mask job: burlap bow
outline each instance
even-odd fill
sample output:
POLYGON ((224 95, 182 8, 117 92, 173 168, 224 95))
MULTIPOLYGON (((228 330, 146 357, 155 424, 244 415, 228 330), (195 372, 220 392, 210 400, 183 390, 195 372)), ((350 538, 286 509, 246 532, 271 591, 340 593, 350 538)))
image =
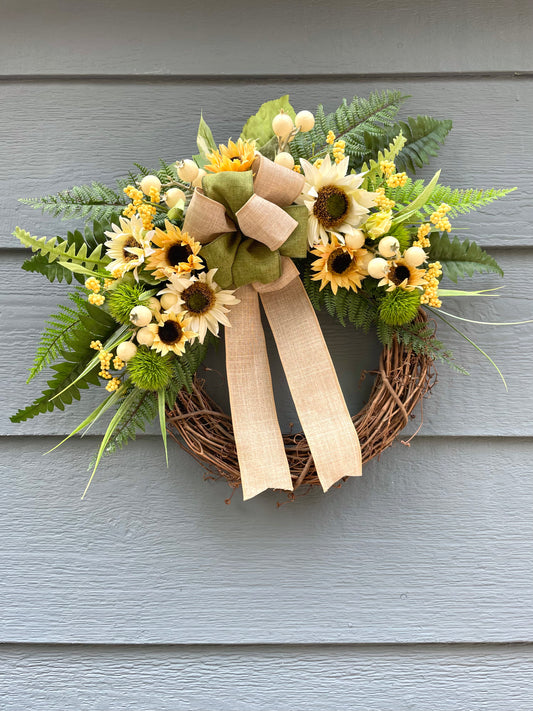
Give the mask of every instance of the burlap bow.
POLYGON ((231 327, 225 331, 227 376, 234 432, 245 501, 269 488, 292 490, 292 480, 277 416, 259 304, 259 295, 271 327, 294 403, 311 451, 318 477, 325 491, 342 477, 360 475, 362 464, 359 441, 340 388, 333 364, 313 308, 291 257, 305 257, 307 250, 307 207, 292 204, 302 191, 304 177, 259 155, 250 171, 218 173, 203 177, 202 190, 196 189, 186 214, 184 230, 204 245, 200 253, 210 269, 217 267, 216 281, 223 287, 238 287, 239 304, 231 308, 231 327))

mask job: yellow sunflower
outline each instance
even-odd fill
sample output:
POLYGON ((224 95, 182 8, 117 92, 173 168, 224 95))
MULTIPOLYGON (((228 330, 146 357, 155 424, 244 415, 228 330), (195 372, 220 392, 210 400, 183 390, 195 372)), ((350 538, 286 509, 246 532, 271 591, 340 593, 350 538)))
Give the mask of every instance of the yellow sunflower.
POLYGON ((251 141, 238 139, 237 144, 230 139, 227 146, 220 144, 218 151, 214 151, 206 156, 211 163, 204 166, 206 170, 214 173, 230 171, 235 171, 242 172, 250 169, 255 158, 255 141, 251 141))
POLYGON ((356 291, 361 287, 362 281, 365 277, 365 269, 367 250, 363 249, 353 249, 341 243, 335 233, 331 233, 331 240, 327 245, 319 244, 310 252, 318 257, 311 265, 312 269, 318 273, 312 276, 313 280, 321 281, 320 291, 329 283, 334 294, 336 294, 339 287, 356 291))
POLYGON ((154 278, 164 279, 172 273, 179 274, 185 274, 198 269, 202 269, 203 261, 198 255, 202 245, 197 242, 187 233, 182 231, 166 219, 165 224, 165 232, 157 227, 151 241, 159 248, 154 250, 147 262, 147 269, 153 272, 154 278))
POLYGON ((426 273, 424 269, 418 269, 410 265, 402 258, 390 262, 390 268, 386 275, 379 281, 378 286, 388 286, 387 291, 392 291, 397 288, 407 291, 413 291, 416 287, 425 285, 426 281, 424 278, 426 273))
POLYGON ((151 347, 164 356, 171 351, 178 356, 182 355, 188 342, 193 342, 197 335, 194 331, 189 330, 191 319, 186 317, 183 313, 178 314, 166 313, 157 314, 157 323, 151 323, 146 327, 154 334, 154 340, 151 347))

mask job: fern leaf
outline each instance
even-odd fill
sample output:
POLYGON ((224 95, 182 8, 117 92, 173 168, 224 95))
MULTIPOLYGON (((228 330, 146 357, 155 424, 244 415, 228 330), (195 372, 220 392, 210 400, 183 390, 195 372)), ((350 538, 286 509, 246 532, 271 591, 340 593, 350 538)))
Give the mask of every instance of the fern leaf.
POLYGON ((134 440, 140 431, 145 432, 147 426, 155 419, 157 412, 157 393, 150 391, 132 388, 125 392, 123 402, 129 403, 122 413, 106 445, 103 453, 107 455, 112 453, 121 448, 130 441, 134 440))
POLYGON ((494 258, 492 257, 474 242, 467 240, 461 241, 455 236, 451 242, 448 234, 433 233, 430 237, 431 245, 429 257, 430 261, 440 261, 444 274, 456 284, 460 276, 472 276, 476 273, 485 273, 492 272, 503 276, 503 271, 494 258))
MULTIPOLYGON (((118 192, 102 183, 95 181, 88 185, 76 186, 58 193, 37 198, 24 198, 20 201, 36 209, 40 209, 44 213, 50 213, 63 219, 77 218, 108 219, 114 214, 121 211, 128 204, 128 199, 121 190, 118 192)), ((124 188, 126 183, 119 183, 119 188, 124 188)))
POLYGON ((355 96, 349 104, 345 98, 341 105, 332 113, 325 115, 322 105, 318 107, 315 117, 315 127, 309 132, 298 134, 289 146, 294 159, 304 158, 309 159, 325 155, 331 149, 325 140, 331 129, 337 138, 342 138, 345 142, 345 154, 350 157, 350 166, 360 165, 368 153, 365 143, 365 135, 381 135, 385 127, 390 128, 402 102, 407 98, 398 91, 373 92, 367 99, 355 96))
MULTIPOLYGON (((425 204, 418 209, 417 216, 421 219, 435 211, 442 202, 447 203, 451 208, 447 215, 451 218, 483 207, 515 190, 516 188, 463 189, 455 189, 447 186, 437 185, 429 196, 425 204)), ((395 200, 398 205, 404 205, 413 201, 421 194, 425 186, 422 180, 412 181, 410 178, 404 186, 387 190, 387 196, 395 200)))
POLYGON ((398 171, 408 170, 415 174, 416 170, 430 162, 431 157, 436 156, 447 135, 452 127, 452 122, 448 120, 441 120, 426 116, 418 116, 415 118, 409 117, 406 122, 399 122, 377 134, 366 134, 364 138, 366 147, 370 156, 374 156, 385 148, 391 139, 401 133, 405 139, 405 144, 401 153, 395 159, 396 166, 398 171))
POLYGON ((68 268, 68 264, 82 267, 90 271, 103 270, 110 260, 106 255, 102 255, 103 244, 99 243, 89 252, 87 243, 83 239, 82 233, 73 233, 73 237, 70 241, 54 237, 49 239, 45 237, 39 238, 31 236, 27 231, 17 227, 13 233, 25 247, 31 248, 33 252, 38 252, 43 256, 47 258, 50 263, 57 261, 61 263, 64 268, 68 268), (78 234, 81 240, 75 238, 78 234))
POLYGON ((374 186, 374 179, 381 174, 380 163, 383 161, 394 161, 400 153, 405 145, 406 139, 404 135, 400 132, 389 144, 383 151, 379 150, 375 159, 371 159, 368 164, 364 163, 360 171, 366 173, 364 181, 362 185, 362 189, 368 189, 374 186))

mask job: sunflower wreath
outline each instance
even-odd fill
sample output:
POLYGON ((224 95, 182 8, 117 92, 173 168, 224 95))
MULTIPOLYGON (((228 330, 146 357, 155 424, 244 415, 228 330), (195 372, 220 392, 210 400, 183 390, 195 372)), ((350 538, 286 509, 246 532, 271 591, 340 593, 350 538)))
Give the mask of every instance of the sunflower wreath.
POLYGON ((105 384, 106 397, 66 439, 81 432, 107 414, 109 424, 93 462, 88 487, 102 457, 119 449, 155 418, 159 420, 168 464, 167 431, 212 474, 223 476, 234 489, 242 483, 244 499, 271 488, 293 491, 304 485, 321 485, 324 490, 361 471, 361 465, 391 445, 435 380, 434 361, 454 363, 451 354, 435 336, 435 315, 443 320, 442 298, 483 292, 441 288, 443 275, 451 280, 486 272, 503 273, 497 262, 474 242, 450 237, 451 219, 506 195, 511 189, 455 189, 439 184, 440 170, 428 182, 410 177, 436 154, 451 128, 451 121, 422 116, 395 121, 405 96, 393 90, 343 102, 333 113, 294 111, 287 96, 267 102, 245 124, 238 140, 218 145, 202 116, 197 135, 198 154, 151 170, 139 165, 113 189, 97 182, 26 202, 62 218, 85 218, 87 227, 47 240, 17 228, 14 235, 34 252, 22 269, 77 286, 57 314, 48 320, 29 380, 49 365, 54 372, 41 396, 10 419, 17 423, 68 405, 90 386, 105 384), (315 312, 322 310, 357 329, 375 329, 383 349, 368 402, 354 418, 349 415, 315 312), (268 318, 304 432, 282 435, 277 420, 259 305, 268 318), (209 348, 219 337, 221 325, 225 327, 226 361, 231 417, 212 401, 198 372, 209 348))

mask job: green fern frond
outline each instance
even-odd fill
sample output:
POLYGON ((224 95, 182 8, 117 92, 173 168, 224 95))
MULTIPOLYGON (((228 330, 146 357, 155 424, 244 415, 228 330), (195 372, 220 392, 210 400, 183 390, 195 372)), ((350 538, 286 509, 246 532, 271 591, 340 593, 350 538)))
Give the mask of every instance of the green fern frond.
POLYGON ((78 186, 49 195, 38 198, 22 198, 20 201, 36 209, 40 209, 44 213, 50 213, 55 217, 60 217, 64 219, 70 219, 87 218, 101 220, 108 220, 116 213, 122 211, 129 201, 122 191, 128 182, 118 181, 118 192, 100 182, 94 181, 90 184, 78 186))
POLYGON ((103 452, 105 455, 113 453, 120 449, 130 441, 135 440, 138 433, 146 431, 146 427, 153 422, 157 414, 157 392, 152 391, 142 390, 133 387, 124 393, 123 403, 129 398, 128 405, 121 414, 121 416, 103 452))
MULTIPOLYGON (((84 283, 87 275, 79 274, 75 274, 69 269, 61 264, 57 261, 50 262, 47 256, 40 253, 34 254, 21 265, 25 271, 39 273, 45 276, 48 280, 52 282, 56 280, 60 282, 64 280, 71 285, 73 277, 80 283, 84 283)), ((92 225, 89 222, 86 226, 83 234, 78 230, 67 233, 66 242, 71 246, 74 244, 78 250, 85 243, 89 249, 93 250, 99 245, 104 243, 107 239, 104 231, 110 227, 110 223, 93 220, 92 225)), ((111 221, 119 219, 115 216, 111 221)))
POLYGON ((461 241, 455 236, 452 241, 447 234, 431 233, 430 238, 431 245, 429 256, 429 261, 440 261, 444 274, 456 284, 460 276, 472 276, 476 273, 487 273, 492 272, 503 276, 503 271, 496 261, 476 243, 468 240, 461 241))
POLYGON ((394 137, 401 133, 405 139, 405 144, 401 153, 396 157, 395 162, 398 172, 408 170, 414 173, 419 168, 429 163, 431 158, 437 155, 440 148, 452 127, 452 122, 448 120, 441 120, 426 116, 419 116, 415 118, 409 117, 406 122, 401 121, 377 134, 365 134, 365 144, 368 154, 367 161, 383 150, 394 137))
POLYGON ((51 366, 55 373, 40 397, 29 406, 20 410, 10 418, 12 422, 21 422, 56 408, 62 410, 75 399, 80 400, 79 389, 87 389, 90 384, 98 384, 99 380, 94 369, 78 379, 94 355, 94 350, 90 348, 91 341, 97 339, 105 341, 113 334, 117 327, 115 322, 103 309, 88 303, 78 292, 68 296, 75 306, 61 306, 59 313, 50 318, 37 350, 36 358, 28 380, 32 380, 43 368, 62 357, 62 362, 51 366), (62 391, 74 382, 76 383, 62 393, 62 391))
POLYGON ((360 171, 366 173, 362 186, 363 189, 371 189, 374 187, 375 179, 378 175, 381 175, 380 163, 383 161, 395 161, 405 145, 406 141, 405 136, 400 132, 389 144, 385 149, 379 150, 375 159, 370 159, 369 163, 364 163, 360 171))
MULTIPOLYGON (((447 186, 437 185, 430 195, 426 204, 419 209, 417 216, 421 219, 435 211, 442 202, 447 203, 451 208, 447 215, 452 218, 459 214, 463 214, 483 207, 515 190, 517 188, 462 189, 454 189, 447 186)), ((423 192, 425 185, 423 180, 412 181, 410 178, 404 186, 386 190, 386 195, 394 200, 399 206, 407 204, 416 199, 423 192)))
POLYGON ((93 248, 89 246, 80 233, 73 233, 74 237, 71 241, 67 239, 63 240, 58 237, 47 238, 43 237, 39 238, 31 236, 27 231, 17 227, 13 233, 25 247, 31 248, 33 252, 38 252, 51 263, 56 261, 66 268, 75 272, 80 270, 87 270, 91 272, 104 269, 111 260, 106 255, 102 255, 103 244, 99 243, 93 248))
POLYGON ((382 135, 385 127, 391 127, 401 104, 408 97, 397 91, 373 92, 367 99, 355 96, 349 104, 345 98, 341 105, 333 112, 326 115, 322 106, 319 106, 315 115, 315 127, 309 132, 298 134, 290 145, 290 151, 296 160, 303 158, 309 159, 325 155, 331 149, 326 140, 329 130, 333 131, 336 138, 342 138, 345 142, 345 154, 350 157, 350 166, 360 165, 368 154, 365 142, 365 135, 382 135))

